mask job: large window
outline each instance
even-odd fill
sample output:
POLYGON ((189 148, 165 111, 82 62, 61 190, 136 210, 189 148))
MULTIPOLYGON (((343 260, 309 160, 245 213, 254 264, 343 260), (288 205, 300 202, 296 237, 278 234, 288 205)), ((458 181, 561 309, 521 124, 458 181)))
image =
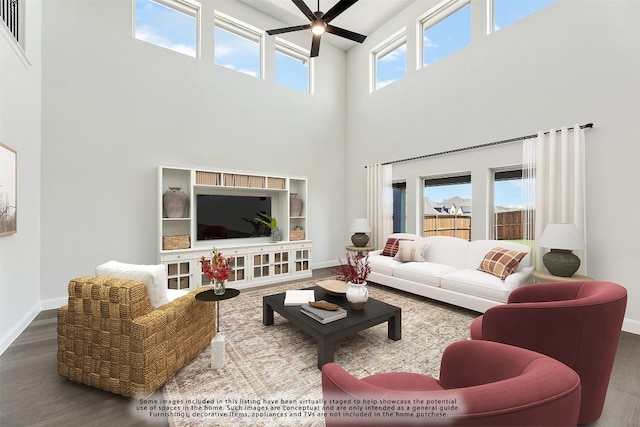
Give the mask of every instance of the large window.
POLYGON ((200 4, 189 0, 135 0, 135 37, 140 40, 194 57, 198 57, 199 22, 200 18, 200 4))
POLYGON ((257 77, 263 77, 261 57, 263 57, 262 47, 263 45, 262 41, 263 33, 257 29, 220 13, 216 13, 214 35, 214 52, 215 64, 257 77))
POLYGON ((283 40, 277 39, 276 44, 276 61, 275 66, 276 82, 281 85, 289 87, 305 93, 312 93, 311 78, 311 74, 309 52, 306 52, 301 48, 288 43, 283 40))
POLYGON ((487 2, 489 9, 489 24, 488 33, 494 32, 543 8, 555 2, 557 0, 492 0, 487 2))
POLYGON ((429 178, 424 179, 423 200, 423 236, 443 235, 457 237, 470 240, 471 236, 471 174, 429 178))
POLYGON ((405 76, 406 74, 406 31, 402 30, 384 42, 372 51, 372 65, 371 92, 377 90, 405 76))
POLYGON ((397 182, 392 184, 393 196, 393 232, 396 233, 406 232, 406 199, 407 197, 406 182, 397 182))
POLYGON ((470 44, 471 40, 471 5, 469 0, 452 0, 438 6, 428 13, 420 20, 422 31, 422 67, 426 66, 470 44))
POLYGON ((494 171, 493 176, 493 215, 494 219, 493 230, 493 238, 500 240, 509 240, 521 242, 526 244, 533 239, 534 213, 533 177, 527 177, 523 170, 517 169, 494 171))

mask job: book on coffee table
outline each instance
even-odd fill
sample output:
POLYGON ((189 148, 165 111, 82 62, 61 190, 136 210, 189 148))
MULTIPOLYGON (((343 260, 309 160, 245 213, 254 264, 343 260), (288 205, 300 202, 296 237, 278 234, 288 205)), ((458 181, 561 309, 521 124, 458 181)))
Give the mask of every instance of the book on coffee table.
POLYGON ((290 290, 286 291, 284 303, 285 306, 292 306, 306 304, 311 301, 315 301, 315 293, 313 289, 309 290, 290 290))
MULTIPOLYGON (((323 324, 335 321, 347 317, 347 312, 344 308, 340 307, 336 310, 327 310, 310 306, 309 304, 302 304, 301 307, 301 312, 306 315, 314 319, 323 324)), ((319 302, 325 302, 323 300, 319 302)))

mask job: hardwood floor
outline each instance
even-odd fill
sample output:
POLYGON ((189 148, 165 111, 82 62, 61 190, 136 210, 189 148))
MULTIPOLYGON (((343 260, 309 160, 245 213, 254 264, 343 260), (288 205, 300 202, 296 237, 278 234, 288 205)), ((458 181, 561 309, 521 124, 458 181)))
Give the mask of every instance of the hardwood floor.
MULTIPOLYGON (((138 418, 135 414, 135 401, 97 389, 73 383, 57 375, 56 368, 56 353, 57 349, 56 328, 57 323, 55 310, 42 311, 31 324, 5 352, 0 358, 0 427, 43 426, 164 426, 168 425, 166 419, 154 420, 138 418)), ((640 335, 622 332, 602 417, 591 426, 604 427, 640 427, 640 335)), ((315 277, 326 277, 327 271, 314 272, 315 277)), ((157 392, 155 398, 162 398, 161 392, 157 392)))

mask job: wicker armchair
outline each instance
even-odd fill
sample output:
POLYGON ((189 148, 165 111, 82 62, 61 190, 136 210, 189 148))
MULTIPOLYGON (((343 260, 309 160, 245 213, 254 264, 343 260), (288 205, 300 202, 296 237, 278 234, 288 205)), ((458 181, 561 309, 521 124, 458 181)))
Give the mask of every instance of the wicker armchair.
POLYGON ((133 397, 147 397, 160 387, 172 376, 210 344, 211 339, 215 334, 215 305, 195 300, 195 294, 200 291, 193 291, 152 311, 147 289, 144 283, 136 281, 92 276, 73 279, 68 286, 69 299, 67 305, 58 309, 58 339, 57 368, 59 375, 74 381, 122 395, 133 397))

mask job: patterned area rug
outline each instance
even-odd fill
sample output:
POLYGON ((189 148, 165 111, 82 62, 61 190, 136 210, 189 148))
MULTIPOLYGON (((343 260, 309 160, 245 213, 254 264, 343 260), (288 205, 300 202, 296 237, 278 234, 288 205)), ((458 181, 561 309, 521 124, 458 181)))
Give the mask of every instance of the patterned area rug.
MULTIPOLYGON (((163 398, 174 406, 169 421, 171 426, 188 427, 220 425, 275 426, 288 425, 323 426, 322 405, 321 372, 317 368, 316 342, 275 312, 274 325, 266 326, 262 325, 262 297, 292 289, 298 289, 314 285, 313 281, 298 283, 242 292, 237 298, 219 303, 221 331, 226 336, 226 364, 221 370, 210 369, 210 348, 205 350, 164 385, 163 398)), ((383 372, 402 371, 422 373, 438 377, 442 352, 452 342, 468 339, 470 325, 477 313, 372 284, 368 287, 371 297, 402 308, 402 340, 394 341, 387 339, 387 323, 379 325, 336 342, 335 361, 357 378, 383 372)))

